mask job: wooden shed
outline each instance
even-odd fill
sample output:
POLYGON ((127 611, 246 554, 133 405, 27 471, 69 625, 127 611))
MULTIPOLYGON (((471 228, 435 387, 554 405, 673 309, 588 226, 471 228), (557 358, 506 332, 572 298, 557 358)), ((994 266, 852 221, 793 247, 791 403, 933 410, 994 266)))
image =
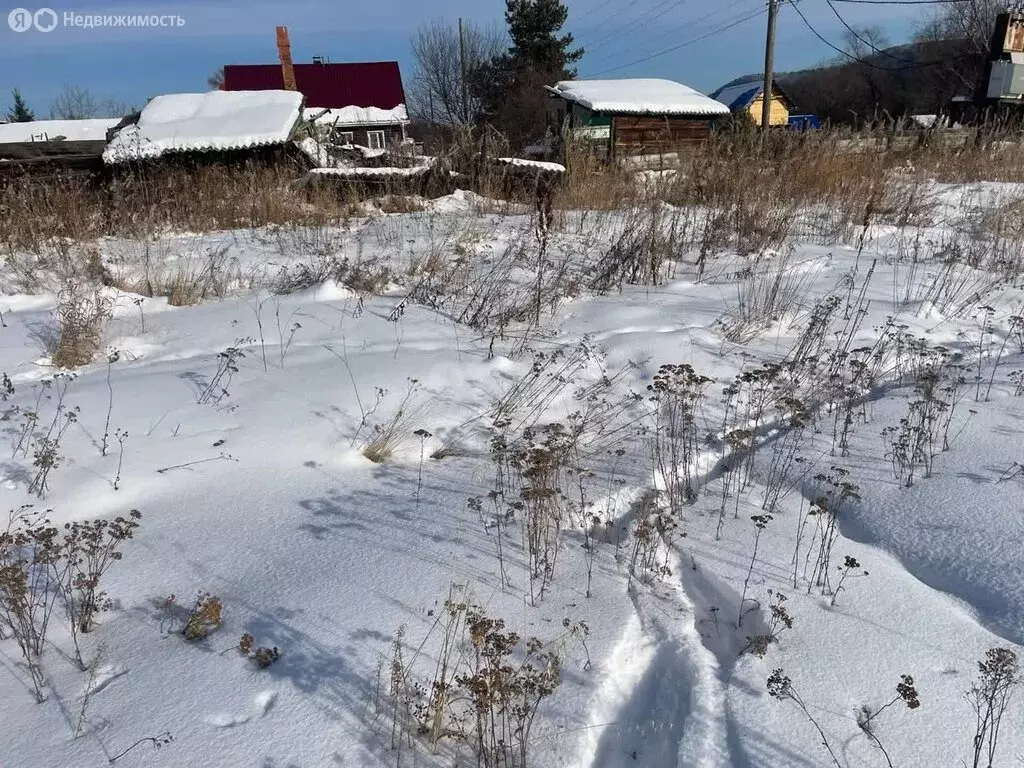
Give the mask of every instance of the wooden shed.
POLYGON ((688 146, 705 141, 710 135, 712 121, 729 113, 728 107, 680 83, 662 79, 623 79, 563 81, 547 88, 552 97, 554 118, 560 126, 567 126, 572 135, 591 142, 610 158, 643 155, 662 155, 683 150, 688 146))
POLYGON ((95 173, 103 170, 102 156, 108 137, 123 122, 118 118, 105 119, 53 120, 0 123, 0 175, 45 174, 61 171, 66 172, 95 173))
POLYGON ((220 91, 163 95, 152 98, 134 118, 115 132, 101 154, 106 165, 126 167, 156 161, 208 158, 214 162, 245 163, 249 158, 258 163, 274 162, 293 150, 292 138, 302 119, 303 95, 296 91, 220 91))
MULTIPOLYGON (((764 91, 763 82, 746 82, 724 86, 711 94, 712 98, 728 106, 733 114, 743 113, 748 114, 756 126, 760 127, 762 122, 763 98, 764 91)), ((777 83, 773 83, 769 117, 769 126, 788 126, 790 114, 794 111, 793 104, 777 83)))

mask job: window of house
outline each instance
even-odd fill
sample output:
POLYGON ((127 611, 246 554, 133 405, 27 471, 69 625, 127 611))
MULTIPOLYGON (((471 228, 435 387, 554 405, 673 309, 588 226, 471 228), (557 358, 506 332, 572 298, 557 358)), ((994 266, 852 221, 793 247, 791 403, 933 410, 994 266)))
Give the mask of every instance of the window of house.
POLYGON ((343 131, 339 134, 341 140, 343 144, 354 144, 354 132, 350 131, 343 131))
POLYGON ((368 147, 371 149, 385 149, 385 136, 384 131, 368 131, 368 147))

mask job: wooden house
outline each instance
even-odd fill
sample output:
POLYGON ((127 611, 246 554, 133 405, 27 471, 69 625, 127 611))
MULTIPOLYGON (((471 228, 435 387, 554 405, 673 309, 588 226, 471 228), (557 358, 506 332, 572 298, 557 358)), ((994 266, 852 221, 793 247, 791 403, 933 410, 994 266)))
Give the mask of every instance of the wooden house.
MULTIPOLYGON (((296 88, 305 98, 306 118, 337 133, 337 141, 377 151, 409 142, 407 130, 409 124, 401 75, 398 62, 328 63, 317 57, 312 64, 292 64, 296 88)), ((281 64, 224 66, 223 91, 284 90, 284 76, 281 64)))
MULTIPOLYGON (((733 114, 748 113, 754 125, 760 127, 762 123, 763 97, 763 81, 726 85, 712 93, 712 98, 726 105, 733 114)), ((769 126, 788 126, 791 113, 795 111, 791 101, 777 84, 773 83, 769 117, 769 126)))
POLYGON ((567 128, 571 136, 588 141, 611 159, 627 156, 663 155, 683 151, 689 146, 705 141, 710 135, 712 121, 730 113, 726 106, 680 83, 662 79, 621 79, 617 80, 585 80, 565 81, 546 87, 552 98, 552 116, 559 128, 567 128))

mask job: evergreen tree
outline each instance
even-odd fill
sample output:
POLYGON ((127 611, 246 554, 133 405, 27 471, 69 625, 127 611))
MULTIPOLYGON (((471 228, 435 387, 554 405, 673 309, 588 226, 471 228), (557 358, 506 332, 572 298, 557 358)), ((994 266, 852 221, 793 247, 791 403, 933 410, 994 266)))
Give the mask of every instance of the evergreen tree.
POLYGON ((16 88, 12 91, 13 103, 11 108, 7 114, 8 120, 12 122, 28 122, 36 120, 34 114, 27 106, 19 90, 16 88))
POLYGON ((511 139, 513 146, 519 146, 542 137, 547 126, 546 110, 547 98, 542 86, 576 77, 574 65, 584 54, 583 48, 574 48, 574 35, 560 33, 568 17, 568 11, 562 0, 506 0, 506 21, 512 44, 506 52, 470 73, 470 83, 482 106, 480 118, 498 126, 511 139))
POLYGON ((580 60, 585 52, 582 48, 570 50, 575 38, 570 34, 558 35, 568 16, 568 8, 559 0, 506 0, 506 12, 505 17, 512 43, 508 55, 515 68, 526 68, 558 80, 575 78, 576 70, 570 66, 580 60))

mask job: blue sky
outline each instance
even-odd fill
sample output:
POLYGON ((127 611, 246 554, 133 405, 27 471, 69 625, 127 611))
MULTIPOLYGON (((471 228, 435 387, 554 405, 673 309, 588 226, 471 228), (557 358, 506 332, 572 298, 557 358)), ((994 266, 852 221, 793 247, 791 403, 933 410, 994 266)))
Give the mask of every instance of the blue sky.
MULTIPOLYGON (((109 0, 101 3, 50 4, 60 17, 69 11, 79 14, 178 14, 186 25, 167 29, 120 28, 92 29, 58 27, 50 33, 11 31, 5 21, 10 7, 0 7, 0 110, 7 102, 11 88, 18 87, 38 116, 45 116, 55 95, 67 84, 88 88, 95 97, 139 105, 160 93, 205 90, 207 75, 225 63, 267 63, 276 61, 275 25, 289 26, 295 62, 309 61, 314 54, 329 57, 332 61, 397 59, 407 80, 414 74, 408 39, 418 25, 435 17, 455 19, 460 16, 484 24, 502 21, 505 0, 302 0, 244 3, 215 0, 152 0, 142 3, 109 0)), ((762 69, 765 21, 763 14, 722 33, 643 63, 621 66, 698 37, 764 8, 764 0, 568 0, 570 19, 567 27, 589 51, 580 66, 580 76, 605 73, 608 77, 666 76, 708 92, 733 77, 762 69)), ((810 33, 791 7, 782 6, 778 35, 777 66, 780 70, 800 68, 832 57, 833 53, 810 33)), ((850 24, 878 23, 895 43, 909 37, 923 11, 913 7, 843 4, 837 6, 850 24)), ((824 0, 801 0, 800 9, 825 37, 839 42, 843 28, 824 0)))

